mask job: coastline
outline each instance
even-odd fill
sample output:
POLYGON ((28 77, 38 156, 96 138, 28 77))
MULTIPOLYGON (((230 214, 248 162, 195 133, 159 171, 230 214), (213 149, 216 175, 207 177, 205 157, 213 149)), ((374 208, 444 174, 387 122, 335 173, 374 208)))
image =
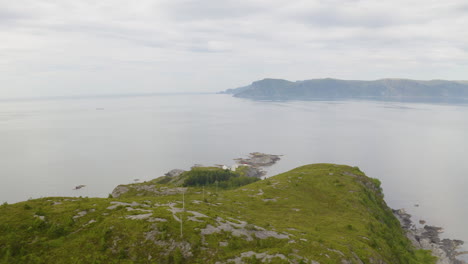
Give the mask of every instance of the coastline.
POLYGON ((443 232, 443 228, 429 225, 424 225, 424 227, 418 228, 411 219, 411 215, 407 213, 404 209, 392 209, 395 216, 400 222, 402 227, 406 232, 407 237, 417 249, 430 250, 434 256, 438 258, 437 264, 466 264, 467 262, 457 259, 458 256, 468 254, 468 252, 461 252, 457 251, 460 246, 464 244, 465 241, 453 239, 441 239, 439 235, 443 232))
POLYGON ((1 219, 0 245, 0 258, 6 261, 23 258, 38 259, 63 259, 62 263, 74 262, 69 255, 60 255, 79 244, 95 240, 99 250, 83 251, 79 255, 90 254, 89 260, 127 259, 144 263, 148 259, 147 252, 157 259, 168 259, 161 263, 174 263, 168 258, 177 256, 182 260, 226 263, 247 256, 254 257, 256 262, 267 262, 272 258, 278 257, 290 263, 364 263, 409 263, 460 264, 464 262, 455 258, 461 253, 456 250, 463 242, 459 240, 439 239, 442 228, 431 226, 417 228, 411 220, 411 216, 403 210, 391 210, 385 203, 379 180, 367 176, 357 167, 324 163, 305 165, 250 186, 248 181, 244 187, 218 191, 218 184, 202 185, 186 181, 200 175, 200 169, 213 179, 213 171, 218 171, 220 176, 229 173, 229 169, 213 167, 193 167, 191 171, 172 170, 159 180, 118 186, 110 198, 47 198, 28 201, 20 204, 1 206, 1 219), (62 241, 56 248, 48 247, 58 239, 62 241), (219 248, 227 246, 225 255, 219 254, 219 248), (277 239, 266 244, 262 240, 270 237, 277 239), (192 217, 184 215, 186 205, 192 217), (229 247, 229 243, 237 243, 235 248, 229 247), (197 250, 197 245, 206 248, 201 251, 197 250), (285 220, 283 216, 289 214, 293 216, 285 220), (343 238, 346 242, 348 247, 343 247, 343 238), (137 246, 133 241, 142 241, 137 246), (185 223, 184 234, 181 223, 185 223), (259 219, 269 219, 266 223, 259 219), (38 243, 37 237, 43 238, 38 243))
MULTIPOLYGON (((468 264, 463 260, 457 259, 458 256, 468 254, 468 251, 458 251, 465 241, 455 239, 441 238, 440 234, 444 232, 442 227, 427 225, 418 228, 415 223, 411 220, 412 216, 403 209, 391 209, 394 215, 400 223, 401 227, 405 232, 407 237, 416 249, 430 250, 432 255, 438 258, 437 264, 468 264)), ((274 155, 257 152, 249 153, 249 158, 240 158, 234 159, 236 163, 232 168, 222 165, 214 165, 217 167, 229 170, 235 170, 240 166, 244 166, 256 172, 249 177, 254 177, 261 178, 265 172, 261 168, 273 165, 280 160, 281 155, 274 155)), ((123 194, 129 191, 128 185, 118 185, 112 193, 114 198, 119 197, 123 194)), ((185 172, 184 170, 174 169, 165 174, 165 176, 176 177, 185 172)), ((168 190, 177 193, 183 192, 178 188, 168 190)), ((193 167, 198 167, 203 166, 198 164, 193 167)), ((136 186, 137 191, 142 191, 136 186)), ((424 222, 420 224, 426 224, 424 222)))

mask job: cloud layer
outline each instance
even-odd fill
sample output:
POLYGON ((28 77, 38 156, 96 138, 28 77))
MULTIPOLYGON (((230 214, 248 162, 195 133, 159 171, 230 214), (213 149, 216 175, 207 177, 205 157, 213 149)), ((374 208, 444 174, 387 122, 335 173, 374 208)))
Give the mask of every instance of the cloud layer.
POLYGON ((91 94, 146 92, 177 92, 216 91, 247 84, 255 80, 267 77, 295 80, 326 77, 350 79, 375 79, 387 77, 398 77, 418 79, 468 79, 468 35, 465 28, 468 23, 468 5, 465 0, 440 1, 412 0, 375 1, 367 0, 296 0, 188 0, 130 1, 118 0, 88 1, 20 0, 16 1, 0 0, 0 98, 24 96, 91 94))

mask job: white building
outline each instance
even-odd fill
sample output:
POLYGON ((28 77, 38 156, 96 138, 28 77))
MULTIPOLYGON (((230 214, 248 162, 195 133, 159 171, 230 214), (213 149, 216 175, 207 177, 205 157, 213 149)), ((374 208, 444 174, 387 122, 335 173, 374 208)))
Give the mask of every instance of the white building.
POLYGON ((232 171, 236 171, 239 166, 236 164, 235 164, 231 166, 230 170, 232 171))

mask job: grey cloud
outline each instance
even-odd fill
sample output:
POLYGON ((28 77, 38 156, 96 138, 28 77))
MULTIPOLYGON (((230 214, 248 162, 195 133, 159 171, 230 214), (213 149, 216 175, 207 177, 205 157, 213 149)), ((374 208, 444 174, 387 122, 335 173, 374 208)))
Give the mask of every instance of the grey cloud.
POLYGON ((19 22, 23 20, 30 19, 34 18, 35 17, 28 14, 19 12, 5 8, 0 7, 0 26, 6 26, 7 24, 10 25, 14 23, 19 22))
POLYGON ((260 12, 265 11, 266 6, 261 6, 251 1, 227 0, 223 1, 217 0, 174 0, 167 4, 166 7, 169 14, 175 19, 183 21, 186 20, 214 20, 227 19, 240 18, 260 12))
POLYGON ((159 47, 161 48, 171 46, 168 40, 164 38, 164 34, 156 34, 159 32, 145 30, 138 28, 133 28, 128 26, 105 23, 85 21, 67 21, 59 23, 39 23, 32 21, 21 23, 22 24, 18 27, 38 30, 40 32, 54 32, 67 35, 74 34, 84 35, 90 37, 94 37, 112 39, 116 41, 126 41, 149 47, 159 47))
POLYGON ((1 21, 12 20, 20 18, 21 16, 15 13, 8 10, 2 9, 0 9, 0 19, 1 21))
POLYGON ((188 47, 187 50, 194 52, 205 53, 225 53, 230 51, 230 48, 212 46, 208 43, 202 43, 200 44, 188 47))
POLYGON ((468 12, 468 4, 464 4, 466 5, 459 6, 455 8, 456 11, 464 13, 468 12))
POLYGON ((56 25, 48 26, 48 29, 57 30, 64 32, 84 33, 89 34, 96 36, 105 38, 109 38, 117 40, 125 40, 131 42, 137 43, 145 46, 152 47, 166 47, 170 44, 162 38, 164 37, 159 34, 159 35, 154 32, 150 32, 136 28, 127 28, 120 26, 112 25, 100 24, 85 22, 82 22, 74 24, 56 25))
POLYGON ((196 47, 192 47, 187 50, 194 52, 207 53, 211 53, 224 52, 221 50, 217 50, 206 47, 198 47, 194 46, 196 47))
POLYGON ((205 91, 218 91, 220 81, 228 87, 267 76, 291 79, 305 79, 324 76, 353 79, 369 79, 399 75, 404 72, 406 77, 421 78, 463 79, 468 63, 468 38, 465 33, 467 0, 454 0, 449 3, 420 0, 331 0, 327 1, 317 0, 141 0, 132 2, 127 0, 77 1, 29 0, 15 1, 1 0, 0 19, 2 41, 0 45, 2 87, 12 87, 0 90, 0 98, 10 93, 25 94, 34 93, 59 95, 68 89, 74 94, 85 93, 84 87, 104 86, 111 91, 113 87, 131 92, 137 87, 150 92, 161 92, 187 90, 191 87, 204 87, 205 91))
POLYGON ((352 13, 345 12, 337 8, 326 7, 310 10, 305 10, 299 13, 290 15, 292 19, 295 19, 309 25, 323 27, 355 27, 374 28, 385 27, 404 24, 407 23, 413 23, 414 21, 409 20, 390 12, 379 12, 373 11, 367 12, 363 11, 352 13))

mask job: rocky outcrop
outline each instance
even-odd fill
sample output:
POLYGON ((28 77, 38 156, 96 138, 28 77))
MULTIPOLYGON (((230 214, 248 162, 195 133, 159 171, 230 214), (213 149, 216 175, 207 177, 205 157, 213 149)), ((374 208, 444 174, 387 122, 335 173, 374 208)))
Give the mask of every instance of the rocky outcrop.
POLYGON ((240 164, 251 165, 249 166, 257 167, 270 166, 274 164, 278 161, 280 160, 280 155, 276 155, 268 154, 257 152, 252 152, 254 153, 250 153, 249 158, 243 159, 245 158, 241 158, 235 159, 236 162, 240 164))
MULTIPOLYGON (((138 193, 139 196, 146 194, 161 195, 170 195, 180 193, 183 191, 181 188, 176 188, 158 187, 154 184, 150 182, 146 182, 142 183, 124 185, 120 185, 114 188, 111 194, 113 198, 118 198, 127 193, 132 191, 138 193)), ((174 169, 164 174, 164 179, 169 182, 181 175, 185 170, 178 169, 174 169)))
POLYGON ((261 227, 249 224, 245 221, 234 219, 230 219, 234 221, 226 220, 220 217, 216 217, 217 226, 215 226, 208 224, 205 228, 201 230, 201 235, 209 235, 215 233, 227 232, 237 237, 243 237, 247 241, 251 241, 255 238, 264 239, 270 238, 283 239, 289 239, 290 234, 284 233, 278 233, 272 230, 267 230, 261 227))
POLYGON ((122 194, 126 193, 130 190, 127 186, 123 185, 118 185, 120 186, 115 187, 111 194, 113 198, 117 198, 121 196, 122 194))
POLYGON ((249 177, 253 177, 260 178, 265 175, 266 175, 266 172, 263 170, 257 167, 252 167, 250 166, 245 169, 245 176, 249 177))
POLYGON ((185 170, 178 169, 174 169, 170 171, 165 174, 165 176, 174 177, 180 176, 184 171, 185 173, 185 170))
POLYGON ((426 225, 422 228, 417 228, 413 223, 411 219, 411 215, 407 213, 403 208, 398 210, 393 210, 394 214, 400 222, 403 228, 407 232, 407 236, 414 246, 421 249, 431 250, 433 255, 439 259, 437 264, 463 264, 467 262, 456 259, 461 253, 456 250, 465 243, 461 240, 441 239, 439 235, 443 232, 443 228, 426 225))

